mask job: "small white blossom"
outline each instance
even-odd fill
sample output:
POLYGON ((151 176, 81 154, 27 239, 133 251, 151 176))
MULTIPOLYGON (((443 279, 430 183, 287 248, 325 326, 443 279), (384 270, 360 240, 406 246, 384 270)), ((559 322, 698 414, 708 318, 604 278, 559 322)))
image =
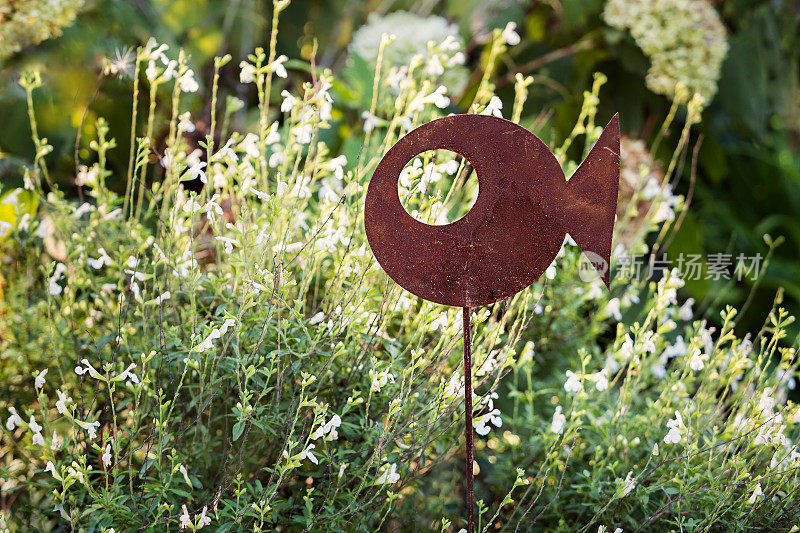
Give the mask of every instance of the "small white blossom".
POLYGON ((556 407, 553 417, 551 425, 551 431, 556 434, 562 434, 566 421, 566 416, 562 412, 562 408, 560 405, 556 407))
POLYGON ((379 475, 374 484, 380 485, 387 484, 392 484, 396 483, 400 480, 400 476, 397 472, 397 467, 395 463, 381 465, 379 471, 379 475))
POLYGON ((317 458, 312 451, 315 447, 315 444, 311 443, 299 454, 299 459, 302 460, 308 459, 310 461, 315 464, 318 464, 319 462, 317 458))
POLYGON ((248 133, 245 137, 240 144, 240 148, 244 150, 250 157, 254 158, 258 158, 260 154, 258 143, 259 139, 258 136, 253 133, 248 133))
POLYGON ((288 59, 286 55, 281 55, 273 61, 268 67, 271 71, 275 73, 278 77, 283 78, 287 78, 288 74, 286 69, 283 63, 288 59))
POLYGON ((601 392, 607 389, 609 385, 609 379, 608 381, 607 371, 604 369, 592 375, 592 379, 595 383, 596 389, 601 392))
POLYGON ((97 251, 100 256, 96 259, 88 258, 87 262, 89 266, 96 270, 101 268, 105 265, 111 264, 112 262, 111 258, 107 254, 104 248, 99 248, 97 251))
POLYGON ((46 381, 44 376, 48 373, 48 369, 44 369, 36 376, 35 381, 35 387, 36 389, 40 389, 44 386, 46 381))
POLYGON ((338 440, 338 435, 337 428, 341 426, 341 419, 338 415, 334 415, 331 420, 317 428, 311 436, 311 440, 316 440, 327 435, 332 440, 338 440))
POLYGON ((664 439, 664 443, 673 444, 680 442, 683 438, 680 429, 684 426, 682 417, 679 411, 675 410, 675 419, 671 419, 666 423, 669 430, 664 439))
MULTIPOLYGON (((203 169, 208 164, 204 161, 197 161, 192 163, 189 167, 187 171, 188 176, 192 179, 199 179, 203 183, 207 183, 206 175, 203 169)), ((185 206, 184 207, 184 211, 187 212, 185 206)))
POLYGON ((93 422, 89 423, 90 422, 84 422, 77 420, 74 421, 85 430, 87 431, 89 439, 94 440, 97 435, 97 429, 99 428, 100 422, 98 421, 93 422))
POLYGON ((282 112, 289 112, 297 105, 298 101, 293 95, 286 90, 283 90, 281 93, 284 99, 282 103, 280 108, 282 112))
POLYGON ((566 372, 567 380, 564 385, 565 391, 571 393, 575 393, 579 392, 583 388, 580 377, 568 369, 566 372))
POLYGON ((185 93, 195 93, 199 88, 199 83, 195 80, 193 71, 189 68, 178 81, 180 90, 185 93))
POLYGON ((689 366, 692 370, 697 371, 701 371, 704 367, 704 361, 708 359, 708 354, 702 354, 700 350, 696 348, 690 358, 689 362, 689 366))
POLYGON ((502 38, 508 45, 513 46, 519 44, 520 40, 521 40, 519 34, 515 30, 517 26, 515 22, 508 22, 502 32, 502 38))
POLYGON ((184 529, 190 527, 192 524, 191 518, 188 512, 187 508, 185 504, 183 504, 181 510, 182 508, 182 512, 179 517, 180 525, 180 529, 184 529))
POLYGON ((491 115, 495 116, 499 118, 503 118, 501 111, 503 107, 502 101, 496 96, 492 96, 489 103, 487 105, 482 114, 487 115, 491 115))
POLYGON ((255 67, 251 64, 245 61, 241 61, 239 66, 241 70, 240 73, 240 82, 244 84, 245 83, 252 83, 255 79, 255 67))
POLYGON ((224 247, 225 253, 231 254, 233 250, 233 246, 238 246, 241 244, 235 239, 229 238, 227 237, 219 236, 214 238, 223 243, 224 247))
POLYGON ((629 471, 624 481, 623 490, 623 496, 627 496, 636 486, 636 478, 632 476, 632 471, 629 471))
POLYGON ((9 407, 9 411, 11 414, 7 420, 6 425, 7 430, 12 431, 19 425, 20 425, 24 422, 14 407, 9 407))
POLYGON ((58 412, 63 415, 67 413, 67 409, 66 404, 68 402, 72 402, 72 398, 68 396, 59 389, 55 392, 57 392, 58 399, 56 405, 58 412))
POLYGON ((757 484, 751 495, 751 496, 748 501, 749 504, 752 505, 755 503, 759 496, 763 494, 761 485, 762 484, 758 483, 757 484))

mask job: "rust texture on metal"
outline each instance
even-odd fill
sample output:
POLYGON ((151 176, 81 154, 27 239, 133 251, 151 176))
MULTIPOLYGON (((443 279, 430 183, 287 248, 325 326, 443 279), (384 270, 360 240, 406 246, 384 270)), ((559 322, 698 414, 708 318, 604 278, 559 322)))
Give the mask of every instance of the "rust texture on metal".
POLYGON ((450 306, 471 307, 489 304, 515 294, 537 280, 554 259, 568 233, 588 256, 608 286, 611 244, 619 181, 619 126, 617 114, 612 118, 586 158, 568 181, 555 157, 539 138, 519 125, 493 116, 458 114, 435 120, 418 127, 399 140, 383 157, 370 180, 365 203, 365 229, 373 254, 390 277, 405 289, 427 300, 450 306), (451 150, 466 158, 476 171, 479 190, 474 206, 466 215, 451 224, 437 226, 420 223, 406 212, 398 197, 398 180, 403 167, 418 154, 433 149, 451 150))

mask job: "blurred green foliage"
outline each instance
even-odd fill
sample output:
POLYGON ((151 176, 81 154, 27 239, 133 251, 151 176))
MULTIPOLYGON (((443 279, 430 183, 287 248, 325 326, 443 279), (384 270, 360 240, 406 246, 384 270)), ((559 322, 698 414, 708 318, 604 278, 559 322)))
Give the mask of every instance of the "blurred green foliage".
MULTIPOLYGON (((691 195, 692 205, 665 254, 670 258, 681 253, 767 255, 764 235, 784 238, 760 284, 688 279, 684 291, 715 317, 725 304, 749 302, 739 323, 743 331, 759 327, 777 287, 785 287, 788 301, 796 313, 800 299, 800 119, 800 42, 800 7, 790 0, 729 0, 715 5, 729 33, 729 47, 716 97, 708 105, 679 165, 675 193, 691 195), (695 180, 691 179, 692 149, 700 142, 695 180)), ((644 81, 650 63, 630 35, 607 26, 602 18, 603 0, 554 0, 530 3, 506 1, 376 2, 297 0, 282 15, 277 49, 290 57, 299 57, 336 70, 347 69, 347 85, 335 88, 356 110, 371 96, 372 69, 348 56, 347 47, 355 30, 366 21, 368 14, 406 10, 422 15, 439 14, 456 23, 467 46, 466 67, 472 72, 460 101, 453 99, 453 113, 464 107, 476 90, 488 58, 479 45, 490 29, 514 21, 523 41, 497 61, 498 92, 509 110, 513 97, 513 74, 519 72, 535 76, 522 116, 522 123, 545 125, 537 130, 551 144, 562 141, 572 128, 594 71, 604 72, 609 80, 601 92, 601 117, 619 111, 626 135, 652 142, 671 105, 667 98, 648 91, 644 81)), ((47 160, 62 187, 74 180, 76 155, 82 160, 90 159, 87 142, 97 116, 107 117, 114 138, 127 139, 131 99, 130 80, 101 76, 103 61, 145 42, 151 36, 173 48, 186 48, 202 89, 194 96, 198 103, 207 101, 214 54, 231 53, 234 59, 221 73, 221 94, 254 103, 256 95, 252 88, 238 83, 238 62, 257 46, 267 45, 272 3, 261 0, 210 1, 112 0, 87 4, 74 25, 64 28, 62 36, 25 49, 5 60, 0 75, 0 154, 0 176, 3 181, 21 182, 21 168, 34 158, 24 108, 24 91, 15 83, 22 68, 41 66, 47 81, 37 101, 40 132, 55 148, 47 160), (77 127, 83 137, 76 142, 77 127)), ((655 154, 665 166, 681 131, 668 131, 666 142, 660 143, 655 154)), ((339 139, 357 151, 358 139, 349 138, 350 127, 359 117, 340 117, 339 139)), ((128 154, 120 148, 109 154, 111 168, 123 176, 128 154)), ((232 115, 232 128, 242 128, 258 119, 242 111, 232 115)), ((311 74, 293 69, 289 82, 311 74)), ((209 116, 195 118, 201 130, 209 116)))

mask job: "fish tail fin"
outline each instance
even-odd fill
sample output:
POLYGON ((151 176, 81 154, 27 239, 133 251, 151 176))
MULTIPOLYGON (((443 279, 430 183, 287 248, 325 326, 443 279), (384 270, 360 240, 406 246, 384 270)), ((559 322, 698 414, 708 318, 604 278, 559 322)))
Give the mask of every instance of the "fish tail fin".
POLYGON ((618 114, 615 114, 585 159, 567 182, 566 187, 568 211, 563 223, 566 230, 592 263, 602 278, 607 288, 610 288, 610 259, 613 233, 617 204, 620 170, 620 134, 618 114))

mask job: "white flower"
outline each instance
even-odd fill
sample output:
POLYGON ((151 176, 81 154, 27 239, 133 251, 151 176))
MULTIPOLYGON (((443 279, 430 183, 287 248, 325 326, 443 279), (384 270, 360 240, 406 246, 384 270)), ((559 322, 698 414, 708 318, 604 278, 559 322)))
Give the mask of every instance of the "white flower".
POLYGON ((240 73, 240 82, 244 84, 245 83, 252 83, 255 79, 255 67, 251 64, 245 61, 241 61, 239 66, 241 70, 240 73))
POLYGON ((609 381, 607 375, 607 371, 604 369, 592 375, 592 379, 595 383, 596 389, 601 392, 607 389, 609 385, 609 381))
POLYGON ((258 136, 253 133, 248 133, 245 137, 240 143, 239 147, 244 150, 247 154, 253 158, 258 158, 260 154, 258 146, 258 142, 259 140, 258 136))
POLYGON ((666 423, 669 430, 664 439, 665 443, 672 444, 680 442, 683 437, 680 430, 684 425, 682 417, 679 411, 675 410, 675 419, 671 419, 666 423))
POLYGON ((58 412, 63 415, 67 413, 66 402, 72 402, 72 398, 68 396, 59 389, 57 391, 58 399, 56 405, 58 412))
POLYGON ((184 529, 191 526, 192 524, 191 518, 188 512, 187 508, 185 504, 182 504, 182 512, 179 518, 180 522, 180 529, 184 529))
POLYGON ((36 389, 40 389, 44 386, 46 381, 44 376, 48 373, 48 369, 44 369, 36 376, 35 381, 35 387, 36 389))
POLYGON ((211 521, 210 517, 206 515, 208 507, 204 505, 204 507, 199 518, 198 525, 198 529, 200 529, 207 525, 210 525, 211 521))
POLYGON ((368 132, 372 131, 379 122, 379 118, 368 111, 363 111, 361 116, 364 121, 363 128, 364 132, 368 132))
POLYGON ((184 203, 182 208, 183 212, 189 214, 193 214, 202 211, 202 206, 196 201, 194 196, 188 200, 184 203))
POLYGON ((56 477, 56 470, 54 465, 52 461, 48 461, 46 465, 45 472, 50 472, 53 477, 56 477))
POLYGON ((97 429, 99 428, 100 422, 98 421, 93 422, 89 423, 90 422, 84 422, 77 420, 74 421, 82 428, 87 431, 89 439, 94 439, 97 435, 97 429))
POLYGON ((426 67, 426 72, 432 76, 439 76, 443 74, 445 70, 438 55, 434 54, 428 59, 426 67))
POLYGON ((378 485, 388 484, 392 484, 396 483, 400 480, 400 476, 397 472, 397 467, 395 463, 381 465, 379 471, 379 476, 374 483, 378 485))
POLYGON ((34 416, 32 415, 28 424, 28 427, 32 433, 40 433, 43 428, 42 427, 42 426, 37 423, 34 416))
POLYGON ((627 496, 636 486, 636 478, 632 476, 632 471, 629 471, 624 481, 623 492, 623 496, 627 496))
POLYGON ((181 473, 183 477, 186 484, 191 488, 193 488, 193 486, 189 477, 187 468, 183 465, 179 465, 179 470, 181 473))
POLYGON ((160 305, 162 302, 167 300, 171 298, 171 294, 170 291, 166 291, 160 295, 153 300, 154 305, 160 305))
POLYGON ((195 80, 193 71, 189 68, 184 74, 178 81, 180 90, 185 93, 195 93, 199 88, 199 83, 195 80))
POLYGON ((324 320, 325 316, 323 312, 319 312, 309 319, 309 324, 312 325, 316 325, 320 323, 324 320))
POLYGON ((180 120, 178 126, 181 131, 189 133, 196 131, 196 126, 191 122, 190 117, 190 112, 185 112, 179 116, 180 120))
POLYGON ((557 271, 556 273, 555 259, 548 267, 545 271, 545 275, 548 280, 551 280, 555 278, 557 271))
POLYGON ((620 306, 620 298, 613 298, 609 300, 604 309, 604 310, 608 315, 613 316, 615 320, 620 321, 622 317, 620 306))
POLYGON ((231 254, 233 250, 233 246, 238 246, 241 244, 235 239, 229 238, 227 237, 219 236, 214 238, 223 243, 224 247, 225 253, 231 254))
POLYGON ((238 156, 233 149, 233 139, 228 139, 225 145, 213 156, 213 160, 217 161, 226 157, 233 161, 238 161, 238 156))
POLYGON ((566 416, 562 412, 562 408, 560 405, 556 407, 553 417, 551 425, 551 431, 556 434, 562 434, 566 421, 566 416))
POLYGON ((503 107, 502 101, 496 96, 492 96, 492 97, 484 110, 481 114, 488 115, 493 115, 499 118, 503 118, 501 111, 503 107))
POLYGON ((371 379, 371 390, 374 392, 380 392, 381 388, 385 386, 388 382, 394 383, 395 381, 393 374, 387 371, 383 371, 376 373, 372 370, 369 370, 369 375, 371 379))
POLYGON ((32 443, 35 445, 44 446, 45 442, 41 433, 39 432, 35 432, 32 438, 32 443))
POLYGON ((687 351, 687 347, 684 340, 682 336, 679 335, 676 339, 675 343, 666 347, 662 353, 662 357, 668 359, 679 356, 685 355, 687 351))
MULTIPOLYGON (((204 161, 195 161, 188 167, 187 174, 193 179, 199 179, 203 183, 207 183, 206 175, 203 169, 208 164, 204 161)), ((186 206, 184 206, 184 211, 186 212, 186 206)))
POLYGON ((520 40, 521 40, 519 34, 515 30, 517 26, 515 22, 508 22, 502 32, 502 38, 508 45, 513 46, 519 44, 520 40))
POLYGON ((704 354, 696 347, 689 361, 689 366, 692 370, 697 371, 701 371, 704 367, 704 360, 708 359, 708 355, 704 354))
POLYGON ((566 371, 567 380, 564 385, 565 391, 571 393, 576 393, 583 388, 580 377, 571 371, 566 371))
MULTIPOLYGON (((268 163, 271 168, 275 168, 281 164, 285 161, 285 155, 281 146, 277 145, 272 148, 273 152, 269 158, 268 163)), ((280 196, 282 191, 281 188, 282 183, 279 180, 277 192, 280 196)), ((283 189, 284 191, 287 185, 283 184, 283 189)))
POLYGON ((763 494, 762 489, 760 482, 758 482, 751 496, 748 501, 749 504, 754 504, 758 498, 760 496, 763 494))
POLYGON ((99 248, 97 251, 99 255, 98 259, 87 258, 87 264, 94 269, 99 269, 106 265, 111 264, 112 260, 111 259, 103 248, 99 248))
POLYGON ((154 60, 151 59, 148 63, 148 67, 147 67, 145 72, 147 79, 151 82, 155 81, 155 80, 158 75, 158 71, 154 60))
POLYGON ((499 409, 493 408, 487 413, 474 420, 473 425, 475 432, 482 436, 488 434, 491 428, 491 424, 495 425, 498 428, 502 426, 502 420, 499 409))
POLYGON ((624 342, 623 343, 619 350, 619 353, 623 360, 626 361, 630 359, 633 354, 634 350, 633 341, 630 334, 626 333, 624 342))
POLYGON ((681 441, 682 437, 680 431, 676 428, 671 428, 665 436, 664 438, 664 442, 669 444, 670 443, 677 443, 681 441))
POLYGON ((269 129, 266 137, 265 142, 268 145, 274 144, 280 141, 280 135, 278 131, 278 122, 276 121, 272 123, 269 129))
POLYGON ((131 371, 136 368, 136 363, 131 363, 124 371, 114 378, 112 378, 112 381, 123 381, 128 380, 134 383, 139 383, 139 378, 131 371))
POLYGON ((690 298, 679 308, 678 313, 679 318, 684 321, 688 321, 692 319, 693 315, 692 306, 695 300, 692 298, 690 298))
POLYGON ((288 59, 286 55, 281 55, 273 61, 268 67, 271 71, 275 73, 278 77, 283 78, 287 78, 288 74, 286 69, 283 63, 288 59))
POLYGON ((341 419, 338 415, 334 415, 326 424, 319 426, 311 436, 311 440, 316 440, 327 435, 329 436, 331 440, 338 440, 338 435, 337 428, 341 426, 341 419))
POLYGON ((641 340, 641 348, 643 352, 647 352, 654 353, 656 349, 655 343, 653 339, 653 331, 647 331, 644 335, 641 340))
POLYGON ((299 459, 302 460, 309 459, 313 464, 318 464, 319 462, 315 455, 314 455, 312 451, 315 447, 315 444, 311 443, 299 454, 299 459))
POLYGON ((342 155, 330 160, 328 164, 329 169, 333 172, 335 177, 340 180, 342 180, 344 176, 344 167, 347 163, 347 158, 345 155, 342 155))
POLYGON ((658 379, 664 379, 667 374, 666 367, 661 363, 656 363, 651 366, 651 371, 654 377, 658 379))
POLYGON ((111 443, 107 444, 103 454, 102 453, 102 458, 101 458, 105 467, 109 467, 111 464, 112 460, 111 447, 111 443))
POLYGON ((248 192, 251 192, 262 201, 268 201, 272 198, 271 197, 268 193, 261 191, 258 190, 251 187, 248 192))
POLYGON ((280 108, 282 112, 289 112, 294 108, 298 101, 295 97, 290 94, 287 90, 283 90, 281 93, 284 99, 282 103, 280 108))
POLYGON ((429 327, 431 331, 436 331, 434 330, 439 329, 444 332, 447 328, 449 324, 448 316, 446 311, 443 311, 430 323, 429 327))
POLYGON ((450 103, 450 99, 446 95, 447 88, 442 85, 437 88, 437 90, 432 93, 424 98, 424 103, 433 103, 437 107, 441 109, 446 108, 450 103))
POLYGON ((773 389, 770 387, 765 387, 759 400, 758 408, 761 410, 764 416, 768 416, 772 414, 772 410, 776 403, 776 401, 772 394, 773 389))
POLYGON ((54 429, 53 434, 50 446, 51 450, 57 450, 61 445, 61 440, 58 435, 56 431, 54 429))
POLYGON ((22 424, 23 422, 22 418, 19 415, 14 407, 9 407, 9 411, 11 414, 6 423, 6 427, 9 431, 13 431, 17 426, 22 424))
POLYGON ((83 367, 79 366, 75 368, 75 373, 82 376, 88 372, 91 377, 95 379, 103 379, 103 376, 89 363, 88 359, 82 359, 81 363, 83 367))

